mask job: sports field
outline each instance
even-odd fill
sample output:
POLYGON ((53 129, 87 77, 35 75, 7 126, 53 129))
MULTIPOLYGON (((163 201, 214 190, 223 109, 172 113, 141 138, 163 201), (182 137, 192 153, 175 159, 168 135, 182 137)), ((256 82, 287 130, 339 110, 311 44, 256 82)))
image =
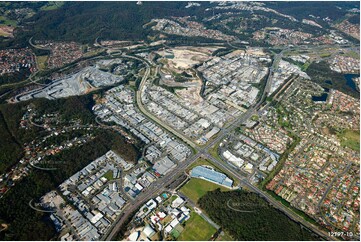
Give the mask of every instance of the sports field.
POLYGON ((353 130, 344 130, 344 131, 340 133, 337 135, 340 140, 342 146, 344 147, 348 147, 356 151, 360 151, 360 132, 358 129, 357 131, 353 130))
POLYGON ((230 190, 222 186, 207 181, 202 179, 195 178, 191 178, 180 190, 181 194, 182 193, 195 203, 197 203, 199 198, 205 195, 208 191, 212 191, 218 188, 219 188, 223 191, 228 191, 230 190))
POLYGON ((46 65, 48 64, 46 64, 48 57, 47 55, 41 55, 43 56, 38 56, 36 57, 37 59, 38 66, 40 70, 42 70, 46 69, 46 65))
POLYGON ((183 241, 208 241, 216 231, 216 229, 212 226, 199 215, 195 212, 191 212, 191 216, 189 220, 185 223, 184 231, 182 232, 178 238, 178 240, 183 241))

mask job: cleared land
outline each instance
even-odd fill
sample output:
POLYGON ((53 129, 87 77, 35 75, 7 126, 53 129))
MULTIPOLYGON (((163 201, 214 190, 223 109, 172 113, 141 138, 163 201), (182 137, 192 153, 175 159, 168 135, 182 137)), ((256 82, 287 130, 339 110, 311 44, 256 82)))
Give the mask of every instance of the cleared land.
POLYGON ((180 235, 177 240, 184 241, 206 241, 210 239, 216 231, 217 230, 213 227, 201 217, 201 216, 194 212, 191 213, 191 218, 187 221, 186 221, 184 230, 180 235))
POLYGON ((356 58, 354 59, 359 59, 360 57, 359 53, 358 53, 354 51, 349 51, 345 53, 342 55, 349 57, 356 58))
POLYGON ((222 192, 223 191, 228 191, 230 190, 222 186, 209 182, 205 180, 195 178, 191 178, 190 181, 185 184, 180 190, 181 194, 182 193, 195 203, 197 203, 200 198, 205 195, 208 191, 212 191, 218 189, 216 188, 220 188, 222 192))
POLYGON ((0 24, 0 36, 7 37, 13 37, 13 33, 14 27, 10 26, 1 26, 0 24))
POLYGON ((174 71, 178 71, 182 69, 188 69, 194 65, 205 61, 210 58, 212 53, 220 47, 192 47, 188 46, 186 47, 177 47, 156 52, 163 57, 167 57, 167 65, 166 67, 174 71))

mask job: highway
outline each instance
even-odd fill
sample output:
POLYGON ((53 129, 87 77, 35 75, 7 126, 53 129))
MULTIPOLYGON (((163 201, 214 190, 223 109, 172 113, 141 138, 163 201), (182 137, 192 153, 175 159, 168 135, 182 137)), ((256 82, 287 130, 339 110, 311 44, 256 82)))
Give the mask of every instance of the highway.
POLYGON ((220 141, 229 133, 238 127, 253 115, 263 103, 267 96, 272 85, 273 70, 277 70, 279 61, 282 57, 283 53, 289 49, 289 47, 287 47, 278 54, 275 55, 274 60, 270 69, 262 95, 259 101, 252 107, 231 123, 226 128, 222 128, 217 137, 213 140, 203 147, 199 147, 192 141, 169 126, 147 111, 142 102, 141 95, 150 74, 151 65, 146 61, 137 57, 131 56, 126 57, 137 59, 143 61, 146 65, 146 71, 142 79, 138 90, 136 93, 136 102, 139 109, 143 114, 156 122, 169 132, 171 133, 198 151, 185 161, 177 166, 171 173, 166 176, 161 178, 156 181, 136 198, 136 200, 130 203, 125 206, 123 215, 119 217, 108 232, 104 237, 105 240, 112 240, 117 234, 121 227, 131 214, 143 204, 151 198, 164 191, 169 184, 186 170, 186 168, 200 157, 205 157, 226 171, 241 182, 245 187, 254 192, 259 194, 275 207, 283 212, 293 220, 302 224, 322 237, 326 238, 329 240, 334 240, 335 238, 328 235, 325 231, 321 230, 316 226, 306 221, 292 210, 282 205, 280 202, 276 201, 269 195, 252 184, 247 179, 247 175, 241 174, 237 172, 229 164, 220 161, 216 159, 209 154, 209 150, 220 141))

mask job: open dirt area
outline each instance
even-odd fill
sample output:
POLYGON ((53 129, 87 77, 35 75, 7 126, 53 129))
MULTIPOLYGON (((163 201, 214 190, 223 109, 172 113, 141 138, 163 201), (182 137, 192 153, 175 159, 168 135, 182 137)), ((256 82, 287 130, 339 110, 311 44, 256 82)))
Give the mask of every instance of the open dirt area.
POLYGON ((265 56, 267 55, 262 49, 258 48, 248 48, 246 51, 247 55, 248 54, 259 56, 265 56))
POLYGON ((0 36, 7 37, 13 37, 13 33, 14 27, 8 26, 0 26, 0 36))
POLYGON ((8 225, 4 223, 0 224, 0 232, 8 229, 8 225))
POLYGON ((220 47, 177 47, 175 48, 162 50, 157 52, 160 56, 167 58, 167 64, 166 68, 168 68, 177 72, 181 70, 189 69, 195 65, 205 61, 209 59, 212 53, 220 47))
POLYGON ((184 89, 176 90, 176 93, 179 97, 192 104, 195 105, 203 101, 203 99, 200 95, 200 92, 202 84, 200 80, 197 80, 199 81, 195 81, 199 84, 196 86, 189 87, 184 89))

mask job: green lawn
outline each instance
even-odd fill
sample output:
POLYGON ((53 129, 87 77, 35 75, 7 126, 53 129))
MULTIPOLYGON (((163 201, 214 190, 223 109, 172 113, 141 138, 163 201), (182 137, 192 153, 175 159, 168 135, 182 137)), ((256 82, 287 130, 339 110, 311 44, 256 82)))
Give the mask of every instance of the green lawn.
POLYGON ((192 212, 189 220, 185 222, 185 226, 184 230, 180 235, 177 240, 184 241, 208 241, 213 235, 216 231, 216 229, 212 226, 199 215, 197 213, 193 212, 192 212))
POLYGON ((192 178, 191 177, 190 181, 185 184, 180 190, 181 194, 182 193, 195 203, 197 203, 199 199, 200 198, 205 195, 208 191, 212 191, 218 188, 219 188, 223 191, 228 191, 230 190, 224 187, 207 181, 202 179, 192 178))
POLYGON ((342 146, 344 147, 348 146, 347 147, 356 151, 360 151, 360 131, 358 130, 344 130, 337 135, 340 140, 342 146))
POLYGON ((301 70, 303 71, 307 70, 309 66, 310 66, 312 62, 306 61, 308 62, 306 62, 302 65, 301 70))
POLYGON ((0 25, 4 25, 8 26, 9 25, 15 27, 17 26, 17 22, 16 20, 12 20, 5 18, 7 17, 1 16, 0 17, 0 25))
POLYGON ((174 229, 171 234, 173 238, 178 238, 180 234, 179 233, 178 231, 174 229))
POLYGON ((104 177, 109 181, 113 180, 114 179, 113 176, 113 172, 110 170, 106 172, 103 177, 104 177))
POLYGON ((41 56, 36 56, 39 69, 42 70, 46 69, 48 56, 47 55, 43 55, 41 56))
POLYGON ((354 51, 350 51, 345 53, 342 55, 349 57, 356 58, 354 59, 359 59, 360 57, 359 53, 358 53, 354 51))
POLYGON ((322 58, 325 58, 331 56, 331 53, 325 52, 322 53, 321 52, 319 56, 322 58))

